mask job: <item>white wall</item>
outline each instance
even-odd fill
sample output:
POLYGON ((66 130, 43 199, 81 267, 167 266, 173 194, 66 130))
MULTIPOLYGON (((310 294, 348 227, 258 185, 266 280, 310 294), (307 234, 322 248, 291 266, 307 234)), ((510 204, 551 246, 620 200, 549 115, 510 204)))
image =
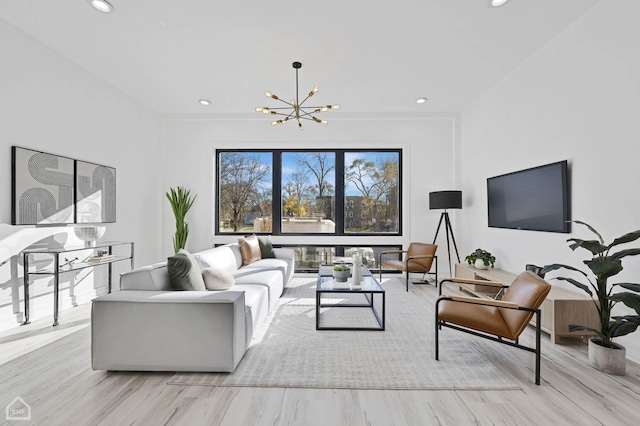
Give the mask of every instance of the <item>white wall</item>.
MULTIPOLYGON (((574 225, 572 235, 487 228, 486 178, 505 173, 565 159, 569 160, 572 185, 572 218, 587 222, 601 232, 607 243, 624 233, 640 229, 638 185, 640 181, 640 170, 638 166, 640 101, 640 28, 636 22, 640 12, 640 2, 629 0, 600 2, 546 46, 530 58, 461 114, 461 177, 464 197, 463 226, 465 256, 478 246, 491 251, 497 258, 496 266, 514 272, 521 271, 528 262, 540 265, 559 262, 580 266, 586 252, 572 253, 565 241, 571 237, 591 239, 592 235, 579 225, 574 225)), ((623 259, 624 270, 613 282, 640 282, 640 256, 623 259)), ((629 347, 631 358, 640 359, 640 332, 620 340, 629 347)), ((553 285, 563 285, 555 280, 553 285)), ((640 247, 637 241, 632 247, 640 247)))
MULTIPOLYGON (((213 237, 214 205, 214 175, 215 149, 232 148, 377 148, 393 147, 403 149, 404 196, 403 200, 404 234, 400 237, 377 237, 375 244, 407 244, 411 241, 432 242, 440 211, 428 211, 428 192, 452 188, 456 168, 454 162, 457 118, 453 116, 382 119, 350 118, 340 110, 333 115, 328 126, 309 124, 302 133, 293 126, 271 126, 270 121, 261 116, 241 120, 189 119, 174 118, 166 122, 163 152, 165 173, 163 183, 165 191, 179 185, 191 189, 198 197, 193 210, 186 216, 191 228, 187 249, 198 250, 220 243, 235 241, 237 236, 213 237)), ((345 244, 371 243, 369 238, 322 236, 306 237, 276 236, 273 241, 280 244, 345 244)), ((172 255, 173 217, 168 201, 163 206, 164 216, 162 247, 165 254, 172 255)))
MULTIPOLYGON (((15 145, 115 167, 117 171, 117 223, 108 225, 104 239, 134 241, 136 245, 136 265, 142 265, 158 259, 157 238, 160 211, 158 207, 162 196, 159 189, 158 146, 160 127, 159 117, 97 78, 0 19, 0 49, 2 60, 0 68, 0 162, 3 173, 0 177, 0 254, 0 329, 12 327, 21 321, 23 308, 22 299, 21 260, 17 255, 25 244, 52 236, 59 243, 77 242, 70 228, 11 227, 11 146, 15 145)), ((75 301, 80 303, 105 290, 106 282, 103 270, 95 275, 72 277, 64 275, 61 307, 70 307, 69 286, 71 282, 80 281, 74 289, 75 301)), ((39 279, 31 285, 32 302, 31 317, 36 318, 52 315, 51 279, 39 279)))

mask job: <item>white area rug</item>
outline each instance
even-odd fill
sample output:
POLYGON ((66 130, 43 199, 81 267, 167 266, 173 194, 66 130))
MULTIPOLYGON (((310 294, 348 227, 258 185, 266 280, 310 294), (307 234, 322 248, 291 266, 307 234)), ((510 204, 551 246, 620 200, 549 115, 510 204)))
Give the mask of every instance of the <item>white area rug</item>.
MULTIPOLYGON (((468 340, 470 336, 448 329, 442 331, 440 343, 440 361, 434 361, 434 329, 433 306, 412 291, 406 292, 403 281, 396 279, 386 280, 383 284, 386 291, 386 331, 351 331, 315 330, 315 277, 295 277, 285 291, 277 306, 258 333, 234 373, 175 373, 168 384, 187 385, 371 389, 520 389, 515 380, 494 364, 468 340)), ((323 308, 323 313, 331 323, 352 324, 375 320, 367 308, 323 308)))

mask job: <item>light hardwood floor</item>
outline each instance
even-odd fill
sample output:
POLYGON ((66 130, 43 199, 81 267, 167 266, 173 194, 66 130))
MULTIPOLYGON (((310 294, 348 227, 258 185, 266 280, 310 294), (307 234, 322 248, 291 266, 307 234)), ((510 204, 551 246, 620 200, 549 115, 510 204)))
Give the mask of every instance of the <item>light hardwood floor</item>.
MULTIPOLYGON (((576 339, 564 339, 560 345, 551 344, 548 337, 543 335, 542 383, 537 387, 533 382, 533 354, 470 336, 477 346, 517 380, 522 390, 478 391, 458 390, 406 391, 190 386, 167 385, 173 373, 131 373, 92 371, 90 364, 89 304, 61 312, 61 326, 52 328, 49 317, 0 334, 0 424, 4 424, 4 407, 18 395, 31 405, 32 422, 17 421, 13 424, 64 425, 309 425, 492 425, 496 424, 513 425, 640 425, 640 366, 629 360, 626 376, 618 377, 600 373, 586 364, 586 346, 576 339)), ((413 285, 409 289, 433 305, 438 292, 433 286, 413 285)), ((533 330, 529 328, 521 339, 523 343, 531 344, 533 330)), ((415 348, 425 352, 425 356, 433 356, 432 348, 415 348)), ((444 333, 458 333, 445 328, 444 333)))

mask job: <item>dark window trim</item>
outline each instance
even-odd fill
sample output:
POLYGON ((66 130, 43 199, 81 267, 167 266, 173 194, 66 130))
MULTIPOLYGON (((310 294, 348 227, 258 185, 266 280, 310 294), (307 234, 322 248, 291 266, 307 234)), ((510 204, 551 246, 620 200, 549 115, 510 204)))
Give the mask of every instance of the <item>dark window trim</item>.
POLYGON ((215 223, 214 236, 243 235, 247 232, 220 232, 219 201, 219 157, 221 153, 272 153, 272 209, 273 213, 272 224, 272 232, 256 232, 256 234, 266 234, 282 236, 403 236, 403 181, 402 177, 403 163, 403 148, 363 148, 345 149, 307 148, 295 149, 215 149, 215 156, 215 208, 215 223), (335 179, 335 213, 336 231, 332 233, 281 233, 281 220, 274 220, 282 217, 282 173, 282 153, 291 153, 294 152, 330 152, 336 154, 335 179), (399 196, 398 205, 398 232, 375 232, 365 233, 345 232, 345 218, 344 173, 345 169, 344 154, 351 152, 394 152, 398 154, 398 192, 399 196), (279 188, 278 192, 274 188, 279 188))

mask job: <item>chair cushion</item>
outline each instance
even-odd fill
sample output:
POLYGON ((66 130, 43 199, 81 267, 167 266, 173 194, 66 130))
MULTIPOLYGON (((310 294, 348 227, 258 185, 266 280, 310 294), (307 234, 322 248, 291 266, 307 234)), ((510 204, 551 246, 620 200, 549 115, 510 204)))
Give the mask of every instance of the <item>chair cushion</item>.
POLYGON ((244 266, 248 265, 256 261, 261 259, 261 254, 260 247, 258 239, 255 234, 238 240, 239 245, 242 257, 243 265, 244 266))
POLYGON ((202 270, 202 273, 206 289, 213 291, 227 290, 233 286, 235 282, 234 276, 230 273, 221 269, 215 268, 206 268, 202 270))
POLYGON ((187 250, 180 249, 178 253, 172 256, 167 259, 167 268, 169 276, 169 280, 172 288, 176 290, 203 291, 206 289, 200 268, 195 258, 187 250))
POLYGON ((515 339, 508 327, 500 313, 498 308, 492 306, 480 305, 444 300, 439 303, 438 308, 438 317, 443 321, 491 334, 511 339, 515 339))

